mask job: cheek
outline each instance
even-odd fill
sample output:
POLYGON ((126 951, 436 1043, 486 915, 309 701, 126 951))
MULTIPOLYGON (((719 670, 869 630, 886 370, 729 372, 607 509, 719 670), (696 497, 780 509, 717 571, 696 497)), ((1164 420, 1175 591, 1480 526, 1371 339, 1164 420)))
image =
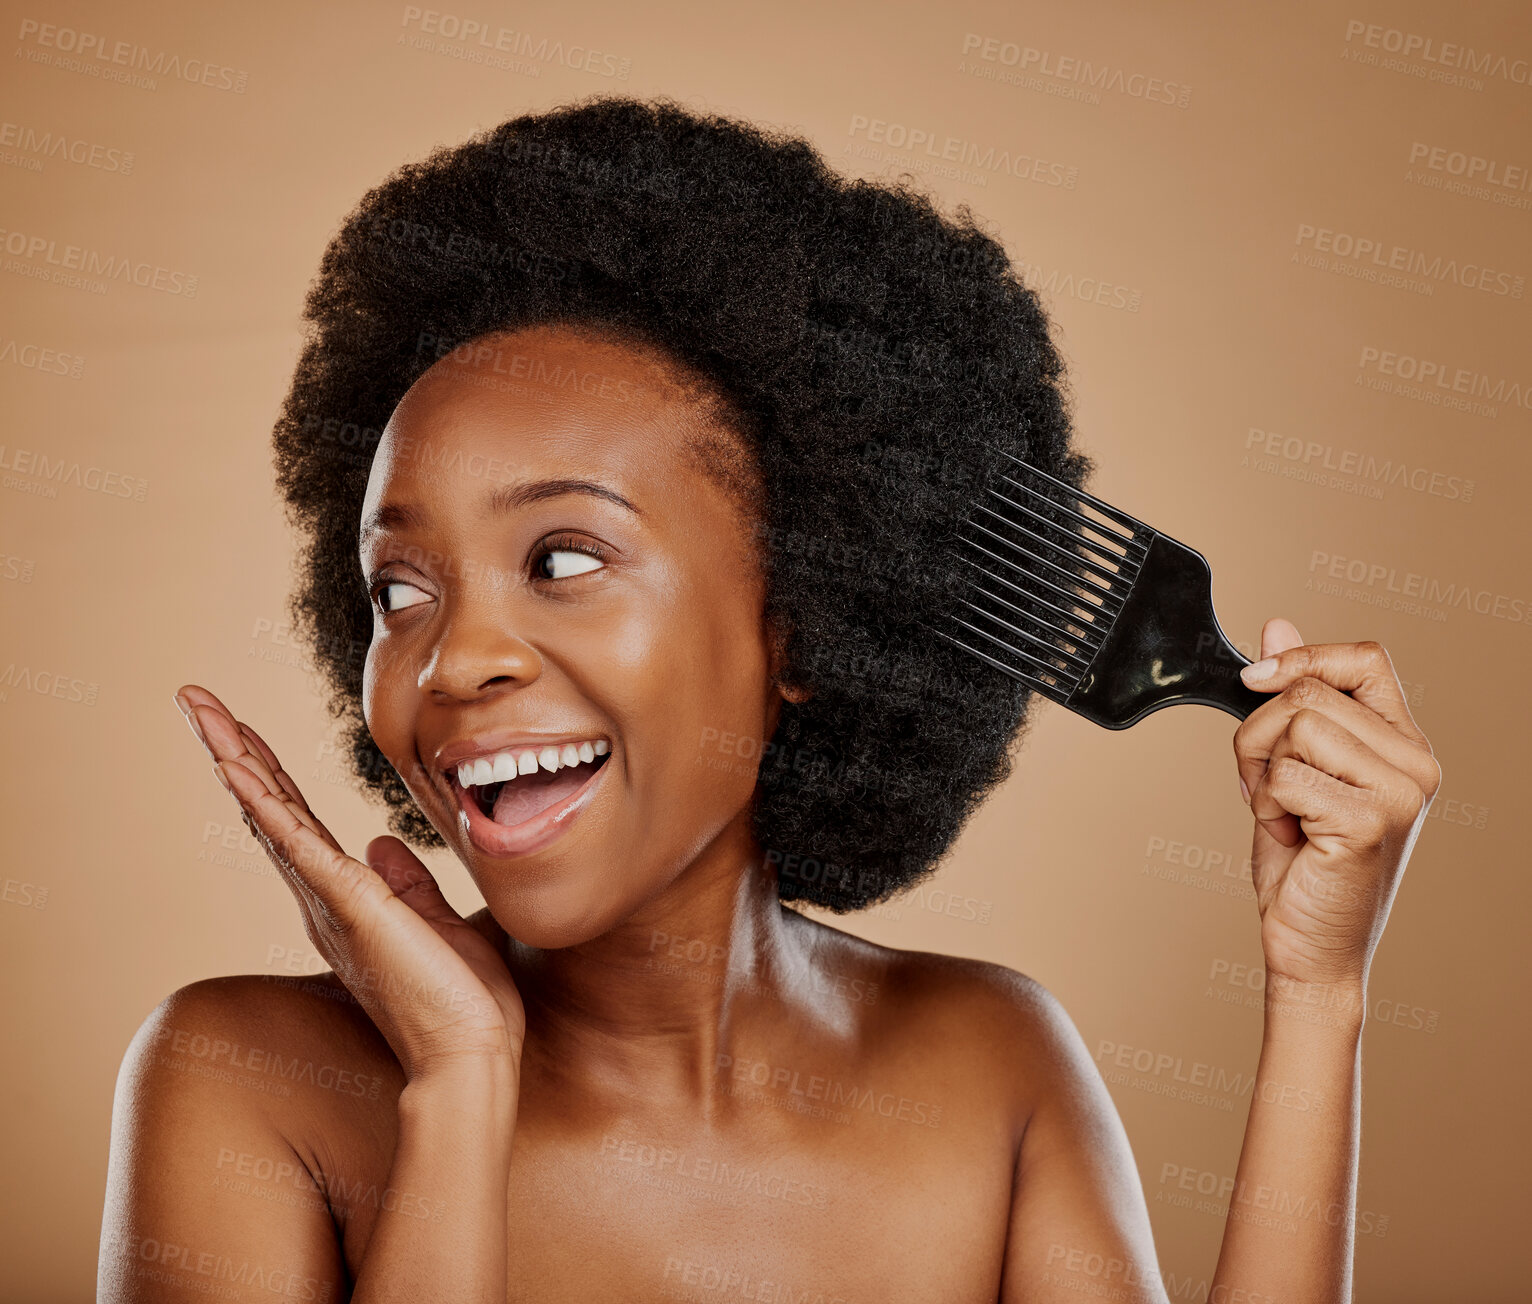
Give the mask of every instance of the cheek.
POLYGON ((701 609, 676 605, 661 620, 630 624, 609 642, 602 693, 607 709, 629 744, 633 779, 636 789, 709 823, 716 816, 731 817, 751 796, 765 745, 764 685, 767 668, 760 645, 748 637, 751 616, 726 604, 701 609))
POLYGON ((376 740, 381 716, 379 700, 386 689, 380 672, 381 660, 377 642, 375 638, 369 647, 364 661, 362 695, 363 714, 369 729, 376 740))
POLYGON ((413 720, 408 717, 408 685, 403 677, 407 672, 388 651, 386 642, 375 637, 366 654, 363 673, 362 704, 364 718, 375 743, 389 761, 409 780, 408 759, 412 754, 413 720))

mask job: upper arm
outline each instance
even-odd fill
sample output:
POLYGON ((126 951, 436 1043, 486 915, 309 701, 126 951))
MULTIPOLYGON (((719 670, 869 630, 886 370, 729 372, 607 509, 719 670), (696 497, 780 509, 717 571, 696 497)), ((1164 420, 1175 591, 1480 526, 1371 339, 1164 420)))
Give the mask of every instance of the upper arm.
POLYGON ((1000 1298, 1002 1304, 1050 1300, 1075 1301, 1088 1296, 1147 1303, 1165 1300, 1142 1186, 1124 1127, 1086 1046, 1060 1002, 1034 981, 1015 974, 1014 987, 1031 1065, 1031 1108, 1018 1149, 1000 1298))
POLYGON ((237 980, 210 979, 183 987, 164 1000, 142 1024, 125 1054, 116 1083, 97 1287, 100 1304, 174 1304, 178 1301, 291 1299, 335 1304, 347 1296, 347 1275, 327 1202, 276 1119, 260 1078, 231 1069, 231 1049, 250 1042, 241 1029, 237 980))

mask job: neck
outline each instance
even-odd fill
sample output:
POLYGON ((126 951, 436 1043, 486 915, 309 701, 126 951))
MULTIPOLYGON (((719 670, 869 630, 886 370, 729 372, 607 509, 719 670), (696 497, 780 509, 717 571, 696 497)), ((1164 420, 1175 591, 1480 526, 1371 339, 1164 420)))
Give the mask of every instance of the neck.
POLYGON ((716 841, 661 894, 607 933, 582 944, 543 950, 507 938, 504 953, 528 1014, 523 1081, 543 1080, 566 1101, 589 1092, 639 1096, 647 1102, 674 1098, 705 1114, 718 1102, 729 1079, 720 1070, 721 1057, 748 1054, 760 1012, 782 1011, 780 1002, 802 997, 805 959, 799 944, 802 920, 779 903, 776 869, 766 863, 746 824, 716 841))

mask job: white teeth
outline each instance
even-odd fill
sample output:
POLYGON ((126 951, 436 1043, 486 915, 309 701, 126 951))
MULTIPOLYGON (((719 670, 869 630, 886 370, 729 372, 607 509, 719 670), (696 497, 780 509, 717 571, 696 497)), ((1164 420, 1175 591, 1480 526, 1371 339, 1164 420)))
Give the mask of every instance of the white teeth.
POLYGON ((465 788, 509 781, 521 775, 533 773, 540 768, 553 773, 560 768, 589 762, 609 752, 609 744, 604 739, 545 746, 540 751, 529 748, 518 750, 512 749, 461 763, 455 768, 459 782, 465 788))

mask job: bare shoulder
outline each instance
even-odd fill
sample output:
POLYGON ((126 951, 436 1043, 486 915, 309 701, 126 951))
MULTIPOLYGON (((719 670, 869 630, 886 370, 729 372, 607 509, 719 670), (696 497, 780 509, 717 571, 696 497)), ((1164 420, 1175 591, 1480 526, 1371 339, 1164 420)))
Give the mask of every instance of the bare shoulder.
MULTIPOLYGON (((130 1048, 130 1058, 140 1063, 176 1058, 186 1062, 191 1075, 227 1083, 230 1073, 253 1082, 265 1075, 295 1084, 309 1082, 311 1074, 293 1064, 297 1058, 343 1061, 378 1072, 398 1071, 392 1052, 360 1004, 332 972, 297 977, 267 974, 225 975, 195 981, 167 995, 145 1019, 130 1048), (190 1061, 202 1066, 190 1070, 190 1061)), ((280 1090, 262 1092, 257 1088, 253 1093, 280 1100, 288 1094, 280 1090)))
POLYGON ((1012 1111, 1017 1127, 1023 1127, 1035 1106, 1050 1092, 1068 1089, 1090 1070, 1088 1051, 1062 1004, 1039 981, 1007 965, 976 958, 881 946, 814 919, 805 919, 815 930, 816 949, 827 967, 858 975, 866 985, 876 983, 878 994, 865 1022, 869 1035, 897 1056, 916 1057, 950 1083, 964 1082, 967 1093, 993 1095, 995 1107, 1012 1111))
MULTIPOLYGON (((1003 1300, 1038 1297, 1052 1268, 1047 1251, 1060 1244, 1086 1245, 1105 1260, 1130 1264, 1145 1282, 1158 1279, 1155 1249, 1140 1178, 1127 1133, 1089 1049, 1062 1004, 1036 980, 1008 966, 984 960, 878 946, 824 925, 823 948, 842 962, 885 973, 878 1028, 870 1039, 882 1044, 884 1061, 906 1063, 908 1078, 930 1100, 954 1103, 941 1114, 948 1143, 974 1142, 973 1152, 1006 1155, 1004 1188, 1009 1207, 1003 1300)), ((965 1179, 978 1169, 977 1160, 964 1168, 965 1179)))
POLYGON ((392 1121, 397 1065, 371 1021, 328 974, 286 982, 259 974, 199 979, 167 995, 143 1020, 124 1053, 116 1084, 98 1271, 98 1298, 117 1304, 201 1299, 203 1263, 230 1261, 258 1265, 313 1298, 339 1298, 346 1273, 337 1234, 345 1218, 328 1200, 335 1174, 346 1171, 392 1121))
POLYGON ((889 1001, 901 1018, 931 1019, 982 1040, 997 1032, 1023 1035, 1030 1041, 1052 1041, 1070 1022, 1059 1001, 1038 980, 1004 964, 970 957, 888 947, 861 938, 815 918, 788 911, 814 931, 814 950, 830 966, 860 974, 868 982, 878 977, 889 1001))
POLYGON ((253 973, 200 979, 171 992, 145 1018, 124 1055, 117 1088, 119 1105, 150 1117, 164 1113, 185 1118, 201 1113, 225 1122, 238 1118, 288 1146, 314 1175, 335 1169, 349 1137, 361 1138, 391 1124, 391 1112, 378 1106, 396 1099, 405 1079, 395 1056, 363 1008, 332 972, 295 977, 253 973))

